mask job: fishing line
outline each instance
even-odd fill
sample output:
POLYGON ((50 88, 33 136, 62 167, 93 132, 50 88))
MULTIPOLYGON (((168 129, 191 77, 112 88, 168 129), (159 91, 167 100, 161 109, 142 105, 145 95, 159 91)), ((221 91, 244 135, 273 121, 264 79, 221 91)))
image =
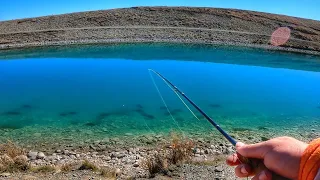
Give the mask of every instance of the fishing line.
MULTIPOLYGON (((182 133, 185 138, 185 134, 184 133, 175 119, 169 109, 159 89, 156 83, 155 82, 155 81, 151 73, 151 71, 153 70, 149 69, 149 74, 156 89, 163 103, 167 110, 170 115, 170 116, 177 126, 182 133)), ((175 90, 174 92, 176 93, 175 90)))
POLYGON ((156 88, 160 96, 168 111, 172 117, 173 119, 173 117, 168 108, 164 100, 164 99, 161 94, 160 91, 157 86, 153 77, 154 76, 152 76, 150 71, 154 72, 157 76, 161 78, 166 84, 177 96, 185 106, 192 114, 196 119, 200 120, 191 109, 182 98, 168 83, 169 82, 167 82, 153 70, 152 69, 148 69, 149 71, 149 73, 156 88))

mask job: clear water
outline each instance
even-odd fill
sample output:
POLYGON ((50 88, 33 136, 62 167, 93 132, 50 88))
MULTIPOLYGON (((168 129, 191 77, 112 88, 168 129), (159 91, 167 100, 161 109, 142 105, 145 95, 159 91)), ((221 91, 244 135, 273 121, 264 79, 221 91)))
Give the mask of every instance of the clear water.
POLYGON ((308 131, 315 128, 320 130, 320 57, 235 47, 192 45, 149 44, 123 44, 116 45, 74 46, 16 50, 12 51, 0 51, 0 120, 0 128, 6 134, 1 138, 20 138, 24 136, 28 137, 39 131, 49 137, 54 135, 69 136, 73 133, 75 138, 84 130, 94 132, 86 135, 95 135, 97 131, 101 137, 130 134, 141 134, 150 132, 165 133, 173 130, 187 132, 210 132, 214 131, 210 125, 198 113, 200 120, 195 119, 176 96, 157 76, 153 76, 176 121, 169 116, 152 82, 148 69, 151 68, 159 72, 173 82, 214 119, 229 131, 246 130, 272 130, 286 135, 286 130, 290 129, 294 131, 301 127, 308 131), (70 133, 64 134, 64 130, 70 133))

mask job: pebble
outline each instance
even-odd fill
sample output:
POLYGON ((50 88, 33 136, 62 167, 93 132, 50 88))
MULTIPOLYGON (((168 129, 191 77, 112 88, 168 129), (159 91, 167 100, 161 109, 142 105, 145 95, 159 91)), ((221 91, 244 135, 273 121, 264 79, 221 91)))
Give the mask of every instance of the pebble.
POLYGON ((36 180, 37 178, 37 177, 29 175, 24 175, 20 178, 23 180, 36 180))
POLYGON ((10 173, 2 173, 1 172, 0 177, 8 177, 12 174, 10 173))
POLYGON ((63 150, 63 154, 68 155, 69 153, 69 151, 67 150, 63 150))
POLYGON ((45 158, 45 154, 42 152, 38 152, 37 157, 37 158, 41 159, 45 158))
POLYGON ((35 160, 37 157, 38 152, 34 152, 30 151, 27 155, 31 160, 35 160))
POLYGON ((134 163, 133 166, 134 167, 139 167, 139 164, 138 163, 134 163))
POLYGON ((216 166, 214 171, 217 172, 222 172, 223 171, 223 167, 221 166, 216 166))
POLYGON ((119 176, 121 173, 121 171, 118 167, 115 171, 116 176, 119 176))
POLYGON ((56 153, 61 153, 61 150, 58 149, 57 151, 56 149, 56 153))

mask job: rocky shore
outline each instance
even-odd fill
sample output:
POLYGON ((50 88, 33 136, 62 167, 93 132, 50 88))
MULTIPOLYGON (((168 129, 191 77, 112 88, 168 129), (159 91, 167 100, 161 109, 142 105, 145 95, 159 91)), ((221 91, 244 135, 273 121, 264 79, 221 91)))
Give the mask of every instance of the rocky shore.
MULTIPOLYGON (((21 145, 25 149, 24 154, 13 158, 8 157, 3 151, 0 145, 0 163, 9 162, 24 161, 31 166, 31 172, 6 172, 0 173, 0 179, 146 179, 153 177, 148 168, 145 164, 162 152, 170 152, 174 146, 173 135, 151 134, 145 134, 133 139, 126 141, 125 138, 107 138, 100 140, 89 140, 84 143, 64 145, 54 143, 47 145, 34 141, 40 146, 27 146, 33 143, 21 145), (104 176, 101 169, 107 169, 113 176, 104 176), (89 163, 89 168, 81 168, 85 162, 89 163), (130 142, 137 145, 128 144, 130 142)), ((234 153, 234 149, 230 143, 225 140, 218 134, 214 133, 206 135, 202 135, 187 136, 192 142, 190 158, 186 161, 168 167, 167 173, 157 173, 154 178, 159 179, 202 179, 206 178, 215 179, 236 179, 233 169, 225 164, 225 158, 230 154, 234 153)), ((245 129, 239 129, 231 133, 235 138, 247 143, 251 143, 265 141, 272 137, 276 137, 284 133, 271 130, 252 131, 245 129)), ((302 127, 292 130, 288 129, 285 134, 307 142, 312 139, 320 136, 317 130, 320 126, 316 123, 309 132, 302 127)))
POLYGON ((218 44, 226 44, 264 48, 315 54, 319 54, 320 48, 320 22, 312 20, 298 18, 257 12, 228 9, 177 7, 134 7, 136 8, 117 9, 111 10, 76 13, 62 15, 6 21, 0 22, 0 49, 4 49, 22 47, 55 45, 70 44, 106 43, 115 42, 168 42, 218 44), (270 40, 272 34, 278 27, 288 27, 291 31, 291 35, 289 41, 283 45, 275 47, 271 45, 270 40))

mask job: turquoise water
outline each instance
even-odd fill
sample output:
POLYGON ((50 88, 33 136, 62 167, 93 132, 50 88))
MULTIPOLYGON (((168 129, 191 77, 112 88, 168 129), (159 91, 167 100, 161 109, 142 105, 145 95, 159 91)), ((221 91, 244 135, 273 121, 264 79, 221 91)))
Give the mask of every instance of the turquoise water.
MULTIPOLYGON (((125 44, 119 45, 71 46, 4 51, 0 51, 0 119, 0 129, 5 130, 7 137, 16 138, 37 132, 50 136, 50 129, 59 129, 62 136, 64 129, 84 129, 99 132, 101 136, 132 134, 141 134, 151 132, 161 133, 173 130, 187 132, 201 132, 214 131, 210 125, 200 116, 200 121, 194 118, 170 89, 157 76, 153 76, 176 122, 169 116, 152 82, 148 69, 151 68, 159 72, 173 82, 214 119, 230 132, 244 129, 255 130, 271 129, 281 132, 285 129, 304 127, 305 129, 319 128, 320 112, 320 58, 312 56, 245 48, 221 46, 153 44, 125 44)), ((80 131, 71 131, 77 135, 80 131)), ((56 136, 60 132, 54 132, 56 136)))

